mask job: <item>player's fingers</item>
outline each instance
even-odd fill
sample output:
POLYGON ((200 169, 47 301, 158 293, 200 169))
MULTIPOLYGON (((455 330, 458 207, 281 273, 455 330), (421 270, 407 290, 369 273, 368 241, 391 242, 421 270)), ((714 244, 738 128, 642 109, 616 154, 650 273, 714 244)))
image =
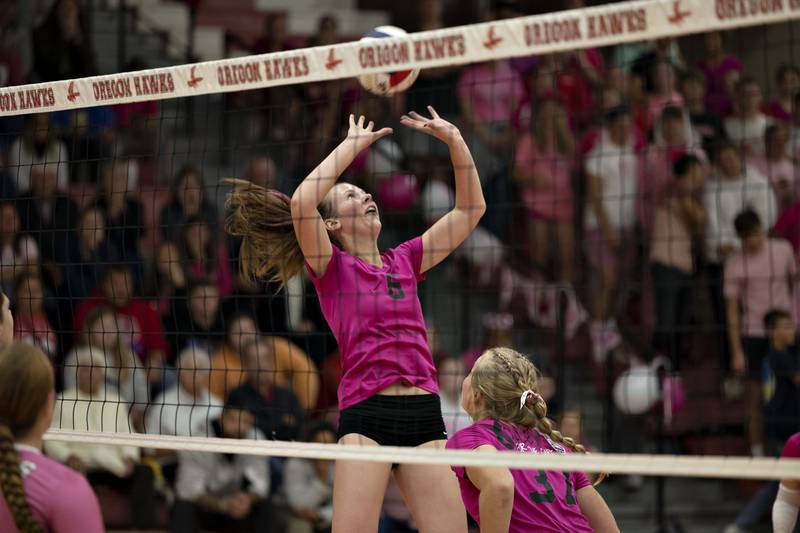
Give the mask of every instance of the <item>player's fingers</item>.
POLYGON ((440 118, 438 114, 435 110, 431 105, 428 105, 427 107, 433 118, 439 119, 440 118))
POLYGON ((369 131, 372 131, 374 127, 374 122, 370 120, 366 128, 368 132, 369 131))
POLYGON ((361 116, 359 116, 358 122, 357 124, 359 128, 363 128, 365 118, 362 114, 361 116))
POLYGON ((409 114, 409 116, 416 120, 423 121, 427 120, 427 119, 416 112, 415 111, 411 111, 409 114))
POLYGON ((409 117, 404 115, 400 120, 403 125, 410 127, 414 129, 420 129, 424 126, 420 122, 413 119, 409 117))
POLYGON ((392 134, 393 132, 392 128, 386 127, 377 131, 376 134, 379 138, 382 137, 392 134))
POLYGON ((352 127, 356 126, 355 125, 355 119, 353 114, 351 113, 349 116, 349 125, 352 127))

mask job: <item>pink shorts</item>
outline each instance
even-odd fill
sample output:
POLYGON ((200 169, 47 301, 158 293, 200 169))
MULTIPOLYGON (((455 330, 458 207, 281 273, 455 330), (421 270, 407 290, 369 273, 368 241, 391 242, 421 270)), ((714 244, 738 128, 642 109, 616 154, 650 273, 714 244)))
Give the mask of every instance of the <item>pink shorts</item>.
POLYGON ((602 270, 611 267, 618 273, 629 272, 635 265, 636 253, 635 234, 632 229, 619 230, 620 240, 620 246, 618 250, 614 250, 609 244, 602 230, 596 228, 585 230, 584 239, 588 262, 594 269, 602 270))

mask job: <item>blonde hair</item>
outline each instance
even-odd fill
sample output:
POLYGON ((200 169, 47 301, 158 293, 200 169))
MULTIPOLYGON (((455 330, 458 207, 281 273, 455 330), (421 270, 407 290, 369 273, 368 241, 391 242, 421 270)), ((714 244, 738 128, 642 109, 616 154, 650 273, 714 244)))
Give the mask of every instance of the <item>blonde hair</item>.
POLYGON ((14 442, 31 430, 54 389, 54 379, 52 365, 42 351, 32 345, 19 342, 12 342, 0 350, 0 489, 8 506, 17 528, 23 533, 40 533, 44 531, 35 520, 25 494, 22 474, 14 442))
MULTIPOLYGON (((564 445, 577 453, 587 453, 585 447, 554 429, 553 424, 547 417, 547 404, 538 392, 541 375, 538 370, 528 358, 513 349, 504 347, 487 349, 473 368, 471 375, 471 387, 474 392, 480 392, 483 397, 483 410, 478 414, 478 418, 488 418, 500 420, 528 428, 535 429, 553 441, 564 445), (525 396, 525 403, 521 406, 520 401, 525 396), (526 391, 534 392, 526 395, 526 391)), ((605 478, 606 474, 601 473, 596 477, 595 485, 605 478)))

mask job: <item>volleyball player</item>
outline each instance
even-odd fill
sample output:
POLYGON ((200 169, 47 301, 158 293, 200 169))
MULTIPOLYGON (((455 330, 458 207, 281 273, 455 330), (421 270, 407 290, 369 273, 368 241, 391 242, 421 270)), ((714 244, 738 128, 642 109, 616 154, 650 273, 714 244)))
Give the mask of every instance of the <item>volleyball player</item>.
MULTIPOLYGON (((776 499, 772 509, 772 515, 773 529, 774 533, 791 533, 794 531, 800 505, 800 480, 794 479, 785 479, 781 481, 776 499)), ((800 433, 794 433, 787 441, 784 447, 781 457, 788 459, 800 459, 800 433)))
MULTIPOLYGON (((455 175, 456 206, 420 236, 380 254, 377 243, 381 223, 378 208, 371 195, 349 183, 335 183, 356 156, 378 139, 392 133, 388 127, 374 132, 373 123, 350 116, 348 136, 298 187, 292 198, 241 182, 229 198, 228 230, 242 237, 241 266, 251 275, 287 280, 305 265, 312 278, 325 316, 338 342, 343 371, 339 389, 339 443, 358 445, 388 445, 412 447, 442 447, 446 438, 433 362, 426 339, 425 323, 417 293, 417 283, 424 278, 424 273, 447 257, 474 230, 486 207, 472 156, 459 131, 429 107, 431 119, 413 112, 401 118, 402 124, 447 143, 455 175)), ((333 532, 338 533, 375 532, 385 489, 392 471, 421 532, 466 532, 466 520, 455 477, 446 466, 396 465, 337 460, 333 500, 333 532)))
POLYGON ((0 349, 0 531, 28 533, 95 533, 104 531, 98 501, 88 482, 82 475, 42 454, 42 436, 50 426, 53 413, 55 392, 53 370, 47 357, 37 348, 31 345, 12 341, 13 321, 8 306, 8 299, 2 295, 2 307, 0 349))
MULTIPOLYGON (((520 470, 497 467, 454 467, 460 484, 462 497, 468 512, 480 525, 481 533, 563 532, 578 533, 585 532, 618 533, 614 517, 602 498, 583 472, 566 473, 555 471, 520 470)), ((546 416, 547 406, 538 391, 539 374, 533 364, 522 355, 508 348, 491 348, 480 357, 462 385, 462 405, 475 422, 470 426, 459 431, 448 441, 447 448, 477 450, 481 452, 495 452, 499 450, 514 450, 521 453, 585 453, 583 446, 555 431, 546 416)))

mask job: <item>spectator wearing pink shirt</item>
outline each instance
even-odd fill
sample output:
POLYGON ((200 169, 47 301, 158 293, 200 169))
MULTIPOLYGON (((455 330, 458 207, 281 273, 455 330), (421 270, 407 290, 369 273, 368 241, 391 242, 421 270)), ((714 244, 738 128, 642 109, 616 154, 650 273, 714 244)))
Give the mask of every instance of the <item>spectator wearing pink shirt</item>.
POLYGON ((789 138, 788 128, 782 122, 776 122, 766 128, 764 138, 764 155, 754 158, 752 162, 759 171, 767 177, 775 195, 779 216, 781 212, 789 207, 798 200, 798 183, 800 176, 800 169, 790 157, 786 155, 789 138))
POLYGON ((653 89, 648 98, 647 104, 649 120, 651 124, 657 119, 668 106, 683 107, 683 98, 676 88, 676 75, 673 65, 667 61, 660 61, 653 64, 651 68, 652 70, 653 89))
POLYGON ((745 156, 755 156, 763 154, 763 146, 764 132, 771 121, 761 110, 763 100, 761 88, 753 78, 746 77, 740 80, 736 86, 736 104, 733 113, 724 120, 725 131, 729 139, 740 147, 745 156))
POLYGON ((670 358, 673 370, 678 368, 681 360, 680 336, 687 324, 689 300, 693 283, 694 267, 693 263, 692 244, 704 230, 706 215, 703 205, 697 198, 697 190, 702 187, 704 170, 702 161, 694 155, 684 154, 671 166, 673 178, 668 189, 660 196, 654 210, 652 229, 650 241, 650 269, 653 281, 656 310, 656 330, 653 340, 654 348, 670 358))
POLYGON ((731 350, 731 369, 748 377, 747 404, 748 438, 753 455, 763 455, 762 400, 761 386, 763 365, 770 346, 764 330, 763 317, 768 310, 777 309, 791 313, 793 309, 793 292, 797 271, 797 267, 792 249, 788 242, 767 237, 759 217, 754 210, 745 210, 735 217, 735 228, 741 242, 741 250, 728 258, 725 263, 724 290, 728 336, 731 350))
POLYGON ((733 55, 726 53, 723 47, 723 38, 721 32, 709 32, 704 35, 705 50, 704 59, 698 62, 698 68, 705 74, 707 87, 706 100, 706 107, 709 112, 724 116, 728 114, 733 106, 730 97, 726 90, 726 84, 730 84, 730 78, 739 76, 743 70, 743 64, 740 59, 733 55))
POLYGON ((654 127, 655 142, 647 148, 647 152, 644 158, 643 171, 639 174, 638 218, 646 235, 651 225, 655 206, 661 200, 673 181, 673 165, 684 155, 689 154, 697 158, 701 165, 705 166, 709 162, 692 127, 688 113, 677 107, 670 106, 664 109, 654 127))
POLYGON ((794 65, 783 64, 779 67, 776 73, 776 84, 778 91, 778 97, 766 104, 765 109, 765 114, 775 119, 783 122, 787 124, 791 124, 793 117, 793 103, 795 99, 800 93, 800 68, 794 65))
POLYGON ((515 111, 525 95, 522 79, 506 60, 474 64, 464 70, 458 81, 457 92, 463 120, 466 124, 466 130, 472 138, 472 153, 479 174, 484 182, 500 169, 503 157, 513 145, 513 133, 511 124, 515 111))
POLYGON ((529 129, 519 140, 515 157, 514 175, 523 189, 523 201, 528 212, 528 232, 530 248, 537 267, 543 267, 547 264, 552 234, 554 234, 559 252, 559 271, 561 279, 572 282, 573 277, 574 255, 574 200, 572 190, 575 148, 573 138, 565 111, 555 98, 541 101, 537 108, 529 129))

